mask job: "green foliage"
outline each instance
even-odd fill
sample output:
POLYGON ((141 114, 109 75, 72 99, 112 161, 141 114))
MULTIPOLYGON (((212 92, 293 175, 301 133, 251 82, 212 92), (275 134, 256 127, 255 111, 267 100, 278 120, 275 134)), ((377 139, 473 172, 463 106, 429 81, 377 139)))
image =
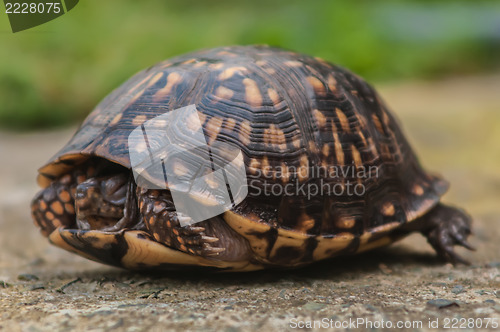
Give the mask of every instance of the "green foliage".
POLYGON ((408 78, 429 78, 491 70, 500 63, 500 4, 494 1, 481 2, 431 1, 344 1, 317 0, 309 1, 260 0, 244 2, 225 1, 143 1, 131 0, 109 1, 82 1, 72 11, 53 21, 33 29, 14 34, 10 33, 6 15, 0 15, 0 99, 0 126, 8 128, 38 128, 62 125, 82 119, 100 99, 134 73, 168 57, 202 48, 236 44, 271 44, 319 56, 346 67, 371 80, 382 80, 408 78))

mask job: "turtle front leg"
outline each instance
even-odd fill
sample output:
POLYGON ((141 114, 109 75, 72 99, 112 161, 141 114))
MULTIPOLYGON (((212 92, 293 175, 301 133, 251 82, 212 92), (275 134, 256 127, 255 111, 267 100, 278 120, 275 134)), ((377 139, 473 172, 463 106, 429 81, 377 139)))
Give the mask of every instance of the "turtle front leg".
POLYGON ((175 209, 172 197, 169 191, 150 190, 142 188, 137 188, 137 195, 139 203, 140 213, 142 214, 145 226, 150 233, 157 241, 165 244, 168 246, 191 254, 203 256, 217 256, 226 249, 218 246, 219 238, 214 236, 207 236, 207 221, 182 227, 180 223, 180 218, 188 218, 177 213, 175 209))
POLYGON ((444 205, 445 204, 439 204, 423 217, 424 223, 421 232, 426 236, 428 241, 441 258, 454 264, 458 263, 469 264, 469 262, 457 254, 454 250, 454 245, 459 245, 471 250, 475 249, 467 242, 467 238, 471 233, 471 225, 472 219, 466 212, 460 209, 444 205))
POLYGON ((251 255, 251 251, 247 241, 233 230, 226 223, 220 215, 197 223, 182 227, 179 218, 188 218, 177 213, 172 199, 171 193, 167 190, 150 190, 138 187, 137 190, 137 196, 139 204, 140 212, 143 218, 145 227, 155 240, 168 246, 193 255, 198 255, 204 257, 210 257, 230 261, 237 261, 246 260, 251 255))

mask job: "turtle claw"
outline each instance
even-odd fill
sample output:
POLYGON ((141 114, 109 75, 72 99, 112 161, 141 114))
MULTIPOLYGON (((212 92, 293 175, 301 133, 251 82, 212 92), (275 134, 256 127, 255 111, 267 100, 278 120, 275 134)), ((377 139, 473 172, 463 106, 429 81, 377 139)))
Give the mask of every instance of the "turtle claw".
POLYGON ((476 248, 469 243, 466 239, 457 239, 457 244, 458 244, 463 247, 467 248, 467 249, 472 251, 476 251, 476 248))
POLYGON ((213 247, 214 243, 219 241, 219 238, 211 236, 205 235, 205 227, 193 226, 187 226, 185 227, 179 227, 178 229, 179 233, 178 238, 178 242, 184 244, 184 248, 181 246, 178 248, 186 252, 203 256, 211 256, 219 254, 220 252, 224 251, 224 248, 213 247))
POLYGON ((201 236, 201 238, 204 242, 209 243, 211 243, 219 241, 219 239, 215 237, 207 236, 203 236, 205 235, 201 236))
POLYGON ((438 255, 443 259, 452 263, 453 265, 460 264, 466 265, 470 265, 470 262, 459 255, 455 252, 452 246, 446 246, 448 247, 443 247, 441 248, 442 252, 438 251, 438 255))
POLYGON ((205 228, 203 227, 197 227, 193 226, 192 228, 191 226, 191 231, 197 233, 201 233, 205 231, 205 228))
POLYGON ((206 256, 216 256, 220 254, 221 252, 225 251, 225 248, 221 248, 208 246, 204 246, 203 251, 202 249, 202 254, 206 256))

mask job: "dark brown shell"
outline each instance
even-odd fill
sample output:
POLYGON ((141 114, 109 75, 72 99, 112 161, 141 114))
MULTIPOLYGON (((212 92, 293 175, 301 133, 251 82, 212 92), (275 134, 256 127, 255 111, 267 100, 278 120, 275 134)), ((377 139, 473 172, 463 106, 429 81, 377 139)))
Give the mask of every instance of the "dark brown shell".
POLYGON ((40 169, 39 183, 44 187, 58 176, 70 170, 74 165, 91 156, 101 157, 130 168, 127 138, 131 131, 146 121, 172 110, 195 103, 198 110, 205 115, 203 129, 212 142, 223 141, 237 146, 243 151, 247 174, 256 178, 256 187, 262 189, 275 183, 300 185, 322 180, 341 183, 350 177, 328 179, 311 173, 312 168, 351 165, 368 170, 377 168, 378 176, 355 180, 367 189, 362 196, 341 195, 285 198, 266 205, 257 199, 244 202, 241 209, 254 211, 266 221, 284 228, 311 234, 336 234, 347 232, 359 235, 366 230, 397 221, 403 223, 421 216, 437 203, 447 188, 447 183, 439 178, 424 172, 393 116, 371 86, 353 73, 320 59, 280 49, 261 46, 240 46, 205 50, 170 59, 137 74, 103 100, 89 116, 69 143, 45 166, 40 169), (279 216, 268 212, 279 207, 282 212, 279 216), (283 169, 294 169, 283 175, 283 169))

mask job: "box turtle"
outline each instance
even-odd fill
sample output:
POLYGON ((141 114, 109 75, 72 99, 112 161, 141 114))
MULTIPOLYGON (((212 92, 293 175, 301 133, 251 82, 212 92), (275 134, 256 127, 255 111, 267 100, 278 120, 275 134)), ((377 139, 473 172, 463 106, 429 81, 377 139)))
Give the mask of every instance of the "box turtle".
MULTIPOLYGON (((199 51, 167 60, 137 74, 105 98, 88 117, 67 145, 39 170, 38 183, 43 188, 32 201, 31 210, 35 223, 54 245, 96 261, 132 269, 160 269, 201 268, 217 271, 246 271, 276 267, 296 267, 335 256, 352 254, 387 245, 414 231, 422 232, 440 257, 454 263, 467 263, 453 250, 456 244, 472 249, 466 240, 471 231, 471 219, 463 210, 443 204, 440 199, 447 189, 448 183, 438 176, 424 171, 394 117, 372 86, 350 71, 317 58, 267 46, 233 46, 199 51), (209 150, 222 150, 220 143, 233 146, 241 152, 247 187, 245 198, 204 220, 189 224, 189 215, 178 213, 174 203, 172 182, 165 177, 165 187, 154 187, 138 181, 131 164, 130 134, 150 121, 189 105, 195 105, 199 122, 209 150)), ((182 175, 199 156, 195 150, 189 150, 173 171, 182 175)), ((214 202, 203 196, 214 184, 206 177, 206 186, 197 191, 199 206, 208 206, 214 202)), ((188 142, 184 127, 169 128, 170 134, 188 142)), ((148 147, 162 143, 149 136, 148 147)))

